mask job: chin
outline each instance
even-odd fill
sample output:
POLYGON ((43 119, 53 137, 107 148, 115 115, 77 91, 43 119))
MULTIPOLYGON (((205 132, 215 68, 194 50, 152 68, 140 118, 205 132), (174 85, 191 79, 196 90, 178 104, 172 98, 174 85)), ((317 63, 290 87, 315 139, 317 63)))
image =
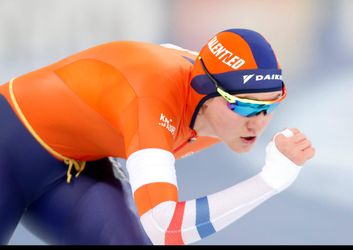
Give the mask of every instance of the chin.
POLYGON ((238 153, 245 153, 249 152, 252 148, 252 147, 248 148, 244 148, 233 150, 234 151, 238 153))
POLYGON ((231 149, 233 151, 237 153, 246 153, 250 151, 253 147, 253 145, 245 145, 237 144, 233 145, 229 144, 228 145, 231 149))

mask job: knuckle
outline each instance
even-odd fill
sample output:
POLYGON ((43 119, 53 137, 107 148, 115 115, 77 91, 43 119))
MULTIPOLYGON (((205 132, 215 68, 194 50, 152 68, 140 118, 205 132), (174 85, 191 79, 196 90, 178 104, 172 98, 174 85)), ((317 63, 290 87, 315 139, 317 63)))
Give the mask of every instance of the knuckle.
POLYGON ((291 131, 296 134, 301 133, 299 129, 295 128, 290 128, 291 131))
POLYGON ((301 138, 306 139, 307 139, 306 135, 304 133, 300 132, 299 134, 301 138))
POLYGON ((316 151, 314 148, 311 148, 310 154, 311 156, 311 158, 315 155, 316 151))
POLYGON ((311 147, 311 142, 308 140, 304 140, 301 144, 301 146, 304 148, 302 149, 307 149, 311 147))
POLYGON ((309 159, 313 158, 315 154, 315 149, 311 147, 309 148, 308 149, 304 151, 305 155, 306 158, 309 159))
POLYGON ((293 160, 296 162, 301 162, 303 159, 303 154, 302 156, 301 152, 297 151, 293 154, 293 160))

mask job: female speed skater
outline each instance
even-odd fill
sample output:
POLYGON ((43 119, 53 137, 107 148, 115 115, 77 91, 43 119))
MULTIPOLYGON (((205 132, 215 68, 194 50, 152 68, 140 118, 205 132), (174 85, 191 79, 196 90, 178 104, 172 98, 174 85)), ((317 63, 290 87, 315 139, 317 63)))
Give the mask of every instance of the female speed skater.
POLYGON ((265 38, 255 31, 243 29, 230 29, 218 33, 208 41, 198 54, 175 46, 128 41, 120 41, 103 44, 75 54, 45 67, 12 79, 0 87, 0 244, 7 244, 20 220, 34 233, 49 244, 190 244, 221 230, 262 203, 290 186, 297 177, 304 163, 315 155, 315 151, 310 141, 299 129, 289 128, 276 134, 266 147, 266 158, 260 172, 249 179, 218 192, 186 201, 179 200, 175 161, 223 141, 235 153, 249 152, 272 118, 274 109, 286 98, 286 87, 282 79, 282 71, 272 48, 265 38), (124 158, 137 213, 129 205, 129 195, 119 179, 114 177, 113 168, 109 158, 124 158))

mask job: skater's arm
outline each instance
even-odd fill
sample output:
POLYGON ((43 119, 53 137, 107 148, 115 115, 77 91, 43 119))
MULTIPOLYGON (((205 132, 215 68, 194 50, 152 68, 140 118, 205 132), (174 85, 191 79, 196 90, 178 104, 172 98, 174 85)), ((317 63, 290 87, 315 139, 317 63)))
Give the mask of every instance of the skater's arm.
POLYGON ((127 165, 134 196, 143 227, 154 244, 188 244, 206 237, 222 229, 277 193, 283 190, 293 182, 299 173, 301 168, 282 154, 277 148, 273 140, 268 145, 265 165, 260 173, 251 178, 222 191, 203 197, 186 201, 179 201, 177 183, 174 165, 174 157, 170 152, 159 149, 145 149, 136 152, 129 157, 127 165))

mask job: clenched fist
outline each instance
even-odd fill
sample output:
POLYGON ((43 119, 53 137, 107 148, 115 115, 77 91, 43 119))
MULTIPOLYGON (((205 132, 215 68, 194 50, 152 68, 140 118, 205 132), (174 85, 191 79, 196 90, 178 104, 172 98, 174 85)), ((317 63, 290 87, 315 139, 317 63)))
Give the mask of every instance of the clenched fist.
POLYGON ((299 166, 304 165, 305 162, 310 159, 315 155, 315 150, 311 143, 310 139, 307 139, 305 135, 296 128, 287 129, 285 134, 281 133, 275 137, 275 144, 279 151, 289 159, 299 166), (293 135, 289 135, 290 131, 291 131, 293 135))
POLYGON ((285 129, 283 132, 277 133, 274 137, 268 144, 266 148, 266 156, 265 165, 260 174, 264 181, 270 186, 279 192, 285 189, 294 182, 302 168, 300 166, 304 165, 305 162, 313 157, 315 153, 315 151, 310 142, 298 129, 285 129))

